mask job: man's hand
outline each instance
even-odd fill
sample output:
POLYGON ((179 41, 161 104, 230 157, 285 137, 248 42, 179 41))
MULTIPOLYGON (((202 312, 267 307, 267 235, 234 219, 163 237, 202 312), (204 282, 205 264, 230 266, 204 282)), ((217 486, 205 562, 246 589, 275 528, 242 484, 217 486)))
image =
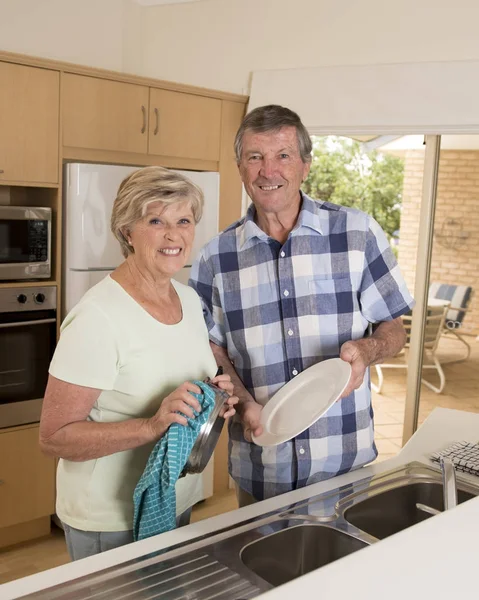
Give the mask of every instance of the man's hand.
POLYGON ((347 396, 362 385, 367 367, 371 364, 371 358, 367 343, 369 340, 360 340, 356 341, 349 341, 344 343, 341 348, 340 354, 340 358, 351 365, 351 376, 348 384, 341 396, 342 399, 347 396))
POLYGON ((351 365, 352 371, 349 383, 342 395, 341 398, 348 396, 349 394, 360 387, 363 382, 366 369, 373 364, 381 363, 387 357, 395 356, 403 347, 406 341, 406 335, 402 321, 399 317, 390 321, 385 321, 380 323, 371 337, 358 340, 345 342, 341 347, 340 358, 351 365))
POLYGON ((251 401, 242 405, 241 411, 238 411, 243 425, 243 433, 245 438, 248 442, 252 442, 252 434, 257 437, 263 433, 263 428, 260 424, 260 418, 263 407, 255 401, 251 401))

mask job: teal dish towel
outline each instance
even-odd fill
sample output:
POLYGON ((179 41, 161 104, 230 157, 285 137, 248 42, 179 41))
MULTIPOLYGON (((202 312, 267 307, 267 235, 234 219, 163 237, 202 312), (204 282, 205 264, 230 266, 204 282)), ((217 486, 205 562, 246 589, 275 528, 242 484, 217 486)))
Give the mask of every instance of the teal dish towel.
POLYGON ((201 388, 202 394, 192 394, 200 403, 202 410, 199 414, 195 412, 195 419, 188 418, 188 425, 184 426, 176 423, 172 424, 165 435, 157 442, 149 458, 144 471, 134 491, 134 521, 133 532, 135 541, 147 538, 168 531, 173 530, 176 526, 176 498, 175 485, 187 461, 201 428, 210 416, 215 404, 215 393, 212 388, 202 381, 192 382, 201 388))

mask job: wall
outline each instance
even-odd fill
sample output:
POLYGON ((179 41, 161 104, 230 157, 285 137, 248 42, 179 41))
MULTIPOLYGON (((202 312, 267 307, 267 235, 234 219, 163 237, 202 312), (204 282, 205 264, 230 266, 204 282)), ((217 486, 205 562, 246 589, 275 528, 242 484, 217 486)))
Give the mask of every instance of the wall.
POLYGON ((124 10, 131 2, 122 0, 0 0, 0 49, 20 53, 120 71, 123 69, 124 24, 124 10))
POLYGON ((389 0, 232 0, 216 0, 147 7, 141 7, 132 0, 0 0, 0 49, 46 57, 241 93, 249 93, 251 73, 256 70, 293 68, 314 66, 479 59, 476 25, 479 20, 479 3, 475 0, 412 0, 393 2, 389 0))
MULTIPOLYGON (((479 187, 479 150, 442 150, 440 156, 434 239, 430 280, 446 283, 472 286, 475 293, 463 325, 463 332, 479 334, 479 251, 477 247, 479 236, 479 214, 477 210, 477 195, 479 187), (461 238, 455 234, 461 233, 467 236, 457 247, 451 246, 451 242, 445 239, 445 235, 454 241, 461 238), (450 218, 455 220, 456 225, 447 225, 450 218)), ((410 290, 414 290, 417 244, 419 232, 419 220, 424 154, 423 150, 406 151, 405 158, 405 172, 399 248, 399 263, 410 290)))
POLYGON ((139 43, 143 43, 143 61, 134 68, 141 74, 240 93, 248 93, 251 74, 254 70, 292 68, 314 66, 479 59, 479 45, 477 41, 477 23, 479 19, 479 2, 475 0, 403 0, 396 2, 388 0, 251 0, 205 0, 201 2, 143 8, 142 25, 137 31, 139 43))
POLYGON ((409 290, 414 295, 415 275, 415 271, 417 251, 419 231, 419 219, 422 194, 423 171, 424 165, 424 150, 406 150, 403 155, 404 161, 404 178, 400 227, 400 238, 398 250, 398 261, 409 290))

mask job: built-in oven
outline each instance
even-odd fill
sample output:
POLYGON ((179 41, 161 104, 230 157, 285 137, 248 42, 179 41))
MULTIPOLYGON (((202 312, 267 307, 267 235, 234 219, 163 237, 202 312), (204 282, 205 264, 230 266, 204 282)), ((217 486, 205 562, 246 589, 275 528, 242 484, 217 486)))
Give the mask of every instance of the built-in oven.
POLYGON ((51 233, 52 213, 50 208, 38 207, 0 206, 0 280, 11 280, 40 279, 49 278, 51 273, 51 233))
POLYGON ((38 287, 21 287, 0 289, 0 428, 38 422, 40 418, 42 403, 48 376, 48 369, 56 345, 56 286, 40 286, 38 287))

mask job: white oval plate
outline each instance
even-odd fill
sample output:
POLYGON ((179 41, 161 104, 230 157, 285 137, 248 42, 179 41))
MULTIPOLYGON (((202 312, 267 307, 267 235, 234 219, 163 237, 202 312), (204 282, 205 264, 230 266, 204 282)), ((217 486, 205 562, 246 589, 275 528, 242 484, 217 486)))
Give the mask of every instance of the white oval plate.
POLYGON ((321 417, 338 399, 348 384, 351 373, 351 365, 339 358, 335 358, 320 362, 308 368, 283 386, 268 402, 262 411, 260 422, 263 427, 263 432, 259 437, 252 436, 253 442, 261 446, 273 446, 286 442, 303 432, 321 417))

